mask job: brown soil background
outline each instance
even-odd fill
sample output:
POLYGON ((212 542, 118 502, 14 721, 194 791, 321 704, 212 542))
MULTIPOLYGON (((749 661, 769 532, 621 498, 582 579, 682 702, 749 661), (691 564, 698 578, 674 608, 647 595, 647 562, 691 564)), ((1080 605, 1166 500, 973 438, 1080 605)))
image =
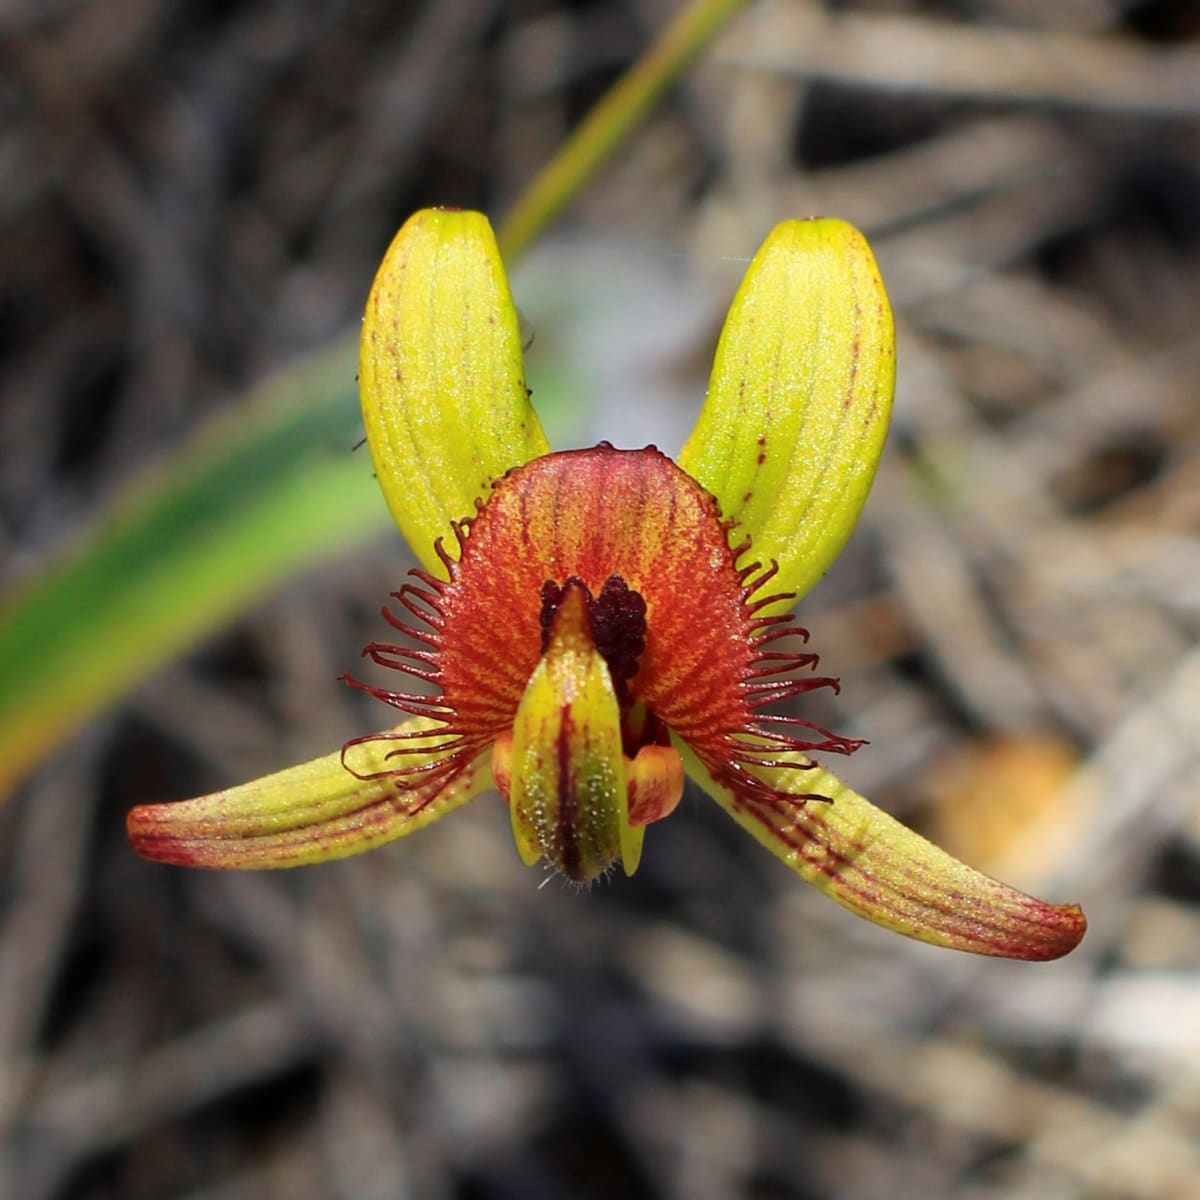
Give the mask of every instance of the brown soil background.
MULTIPOLYGON (((721 311, 745 258, 775 219, 818 212, 851 218, 872 236, 898 312, 900 383, 893 439, 860 532, 799 613, 844 688, 830 719, 871 741, 844 773, 875 799, 985 868, 1088 910, 1092 931, 1077 954, 1050 966, 991 963, 915 946, 855 920, 797 881, 696 793, 650 834, 639 874, 578 894, 519 866, 498 800, 486 799, 413 839, 357 859, 279 876, 190 874, 139 862, 122 837, 129 806, 222 786, 326 750, 382 720, 333 682, 379 629, 377 607, 408 567, 398 537, 307 575, 138 690, 55 756, 0 815, 0 1195, 25 1200, 335 1198, 785 1200, 1187 1200, 1200 1194, 1200 322, 1200 11, 1194 3, 1012 0, 814 6, 778 1, 750 7, 528 260, 576 279, 584 350, 550 314, 533 320, 537 355, 574 359, 596 388, 587 438, 637 434, 629 410, 653 408, 681 438, 697 406, 721 311), (604 374, 661 327, 665 343, 633 372, 604 374), (617 275, 634 297, 591 323, 617 275)), ((113 493, 276 367, 354 327, 380 251, 412 208, 437 201, 502 212, 531 174, 679 5, 656 0, 305 4, 110 1, 4 5, 0 15, 0 536, 4 577, 18 577, 85 527, 113 493)))

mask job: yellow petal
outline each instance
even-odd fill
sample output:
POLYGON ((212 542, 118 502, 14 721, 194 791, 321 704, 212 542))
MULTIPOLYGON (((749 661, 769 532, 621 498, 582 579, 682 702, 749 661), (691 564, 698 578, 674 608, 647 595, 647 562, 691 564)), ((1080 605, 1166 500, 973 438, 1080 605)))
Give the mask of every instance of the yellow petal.
POLYGON ((518 319, 490 223, 481 213, 431 208, 414 214, 399 231, 383 259, 368 298, 360 341, 360 390, 364 421, 375 469, 389 509, 417 558, 429 569, 445 574, 433 548, 436 538, 449 536, 451 522, 474 516, 476 500, 487 496, 491 482, 513 467, 548 452, 549 447, 526 393, 518 319))
POLYGON ((895 354, 892 313, 874 257, 863 235, 843 221, 824 219, 783 222, 771 232, 752 262, 731 306, 716 352, 707 398, 696 426, 679 456, 679 464, 718 499, 724 515, 740 522, 734 536, 750 534, 754 558, 779 563, 778 590, 804 594, 828 568, 852 532, 871 485, 887 431, 894 385, 895 354))
POLYGON ((593 643, 584 586, 577 581, 568 582, 554 618, 547 648, 531 676, 514 721, 511 746, 498 739, 496 753, 508 760, 493 771, 508 797, 515 840, 522 860, 531 865, 543 857, 569 878, 583 882, 596 877, 620 857, 628 875, 637 868, 644 830, 629 825, 627 784, 618 702, 607 665, 593 643))
MULTIPOLYGON (((177 865, 217 868, 266 868, 298 866, 356 854, 421 829, 491 785, 485 756, 440 790, 401 789, 393 776, 362 780, 344 766, 340 751, 233 788, 187 801, 140 806, 128 813, 127 827, 134 850, 148 858, 177 865)), ((361 776, 388 770, 387 754, 396 744, 387 740, 372 740, 347 748, 346 760, 361 776)), ((389 732, 395 735, 415 734, 436 724, 426 718, 415 718, 389 732)), ((436 732, 429 737, 431 748, 442 740, 436 732)), ((405 767, 420 760, 406 753, 405 767)), ((430 753, 431 763, 440 756, 430 753)))
MULTIPOLYGON (((1031 960, 1052 960, 1074 949, 1086 932, 1086 920, 1077 905, 1054 905, 1035 899, 967 866, 889 816, 822 769, 773 768, 754 772, 774 788, 796 795, 814 793, 828 800, 791 801, 785 797, 766 802, 737 796, 713 779, 689 751, 683 751, 688 772, 734 819, 792 869, 843 906, 877 924, 920 941, 979 954, 1031 960)), ((786 755, 791 761, 804 762, 801 755, 786 755)))

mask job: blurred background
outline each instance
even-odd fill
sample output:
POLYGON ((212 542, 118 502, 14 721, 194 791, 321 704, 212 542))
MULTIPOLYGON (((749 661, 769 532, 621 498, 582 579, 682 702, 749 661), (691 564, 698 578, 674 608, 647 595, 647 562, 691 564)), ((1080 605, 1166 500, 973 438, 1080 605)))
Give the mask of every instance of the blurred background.
MULTIPOLYGON (((527 377, 555 444, 680 445, 697 411, 721 318, 747 260, 775 220, 822 213, 854 220, 871 236, 898 314, 900 391, 890 445, 860 531, 798 613, 843 690, 829 719, 871 742, 840 772, 863 792, 981 868, 1089 912, 1090 935, 1067 960, 1039 966, 977 960, 906 942, 855 919, 804 885, 696 793, 650 834, 639 874, 578 893, 519 865, 501 802, 492 795, 415 837, 349 861, 279 875, 187 873, 139 861, 123 839, 130 806, 219 788, 327 751, 388 718, 334 681, 382 627, 377 608, 412 563, 383 511, 358 544, 275 587, 60 745, 0 812, 0 1195, 27 1200, 324 1198, 786 1200, 1190 1200, 1200 1191, 1200 5, 1179 0, 881 0, 823 4, 769 0, 749 5, 512 274, 532 343, 527 377)), ((499 218, 570 130, 682 6, 677 0, 341 2, 60 1, 0 7, 0 579, 13 588, 80 543, 143 470, 165 471, 212 423, 252 419, 251 388, 355 329, 377 260, 404 217, 429 202, 478 207, 499 218)), ((347 359, 342 410, 323 441, 328 457, 371 487, 347 359)), ((82 623, 105 596, 76 589, 71 618, 82 623)), ((68 703, 69 670, 47 681, 68 703)))

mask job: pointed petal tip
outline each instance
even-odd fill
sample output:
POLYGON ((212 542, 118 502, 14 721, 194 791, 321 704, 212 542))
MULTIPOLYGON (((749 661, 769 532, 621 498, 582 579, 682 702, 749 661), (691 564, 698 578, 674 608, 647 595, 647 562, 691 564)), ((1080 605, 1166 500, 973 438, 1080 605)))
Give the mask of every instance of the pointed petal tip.
POLYGON ((193 865, 189 862, 181 861, 179 855, 173 851, 170 837, 164 838, 157 828, 156 813, 157 805, 139 805, 129 811, 126 817, 126 830, 131 846, 138 855, 149 860, 177 865, 193 865))
POLYGON ((1015 938, 1012 943, 999 943, 998 956, 1033 961, 1053 961, 1063 957, 1075 949, 1084 938, 1088 925, 1084 912, 1078 904, 1051 905, 1045 904, 1041 906, 1041 919, 1036 931, 1026 931, 1025 936, 1015 938))
POLYGON ((174 830, 166 810, 179 806, 166 804, 138 805, 127 814, 126 823, 127 834, 133 850, 142 858, 165 865, 199 868, 213 868, 221 865, 214 841, 195 836, 188 837, 174 830))

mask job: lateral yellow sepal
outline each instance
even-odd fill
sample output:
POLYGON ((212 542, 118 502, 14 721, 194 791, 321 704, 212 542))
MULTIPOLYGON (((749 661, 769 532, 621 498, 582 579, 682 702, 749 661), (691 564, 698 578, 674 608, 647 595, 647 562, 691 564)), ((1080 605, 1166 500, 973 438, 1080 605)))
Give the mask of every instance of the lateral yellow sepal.
MULTIPOLYGON (((795 872, 849 910, 889 930, 932 944, 983 955, 1030 960, 1050 960, 1064 955, 1080 943, 1087 923, 1078 905, 1043 902, 972 868, 906 827, 818 766, 755 768, 754 773, 778 793, 772 800, 737 794, 710 773, 683 744, 678 742, 687 772, 739 824, 795 872), (803 799, 810 792, 824 799, 803 799)), ((777 759, 803 765, 810 761, 796 752, 783 752, 777 759)))
POLYGON ((874 257, 863 235, 842 220, 785 221, 772 230, 753 260, 729 310, 715 356, 707 397, 697 424, 679 456, 679 464, 718 499, 723 514, 740 523, 733 536, 749 533, 755 559, 779 562, 776 590, 803 594, 820 578, 849 538, 871 486, 886 435, 894 387, 894 330, 890 306, 874 257))
POLYGON ((387 755, 401 742, 410 748, 403 757, 406 768, 422 762, 415 750, 428 744, 428 762, 432 767, 444 754, 445 739, 436 722, 422 716, 345 750, 345 763, 367 779, 358 777, 343 765, 343 752, 336 752, 230 789, 186 801, 138 806, 129 812, 126 825, 134 849, 144 857, 177 865, 214 868, 277 868, 304 865, 353 855, 421 829, 491 786, 485 755, 444 786, 403 788, 387 771, 392 764, 387 755))
POLYGON ((491 226, 482 213, 429 208, 413 215, 399 231, 383 259, 367 301, 360 341, 360 393, 367 440, 388 507, 417 558, 430 570, 445 575, 433 544, 450 534, 451 522, 474 516, 477 499, 487 497, 491 483, 511 468, 550 451, 526 392, 518 319, 491 226))

